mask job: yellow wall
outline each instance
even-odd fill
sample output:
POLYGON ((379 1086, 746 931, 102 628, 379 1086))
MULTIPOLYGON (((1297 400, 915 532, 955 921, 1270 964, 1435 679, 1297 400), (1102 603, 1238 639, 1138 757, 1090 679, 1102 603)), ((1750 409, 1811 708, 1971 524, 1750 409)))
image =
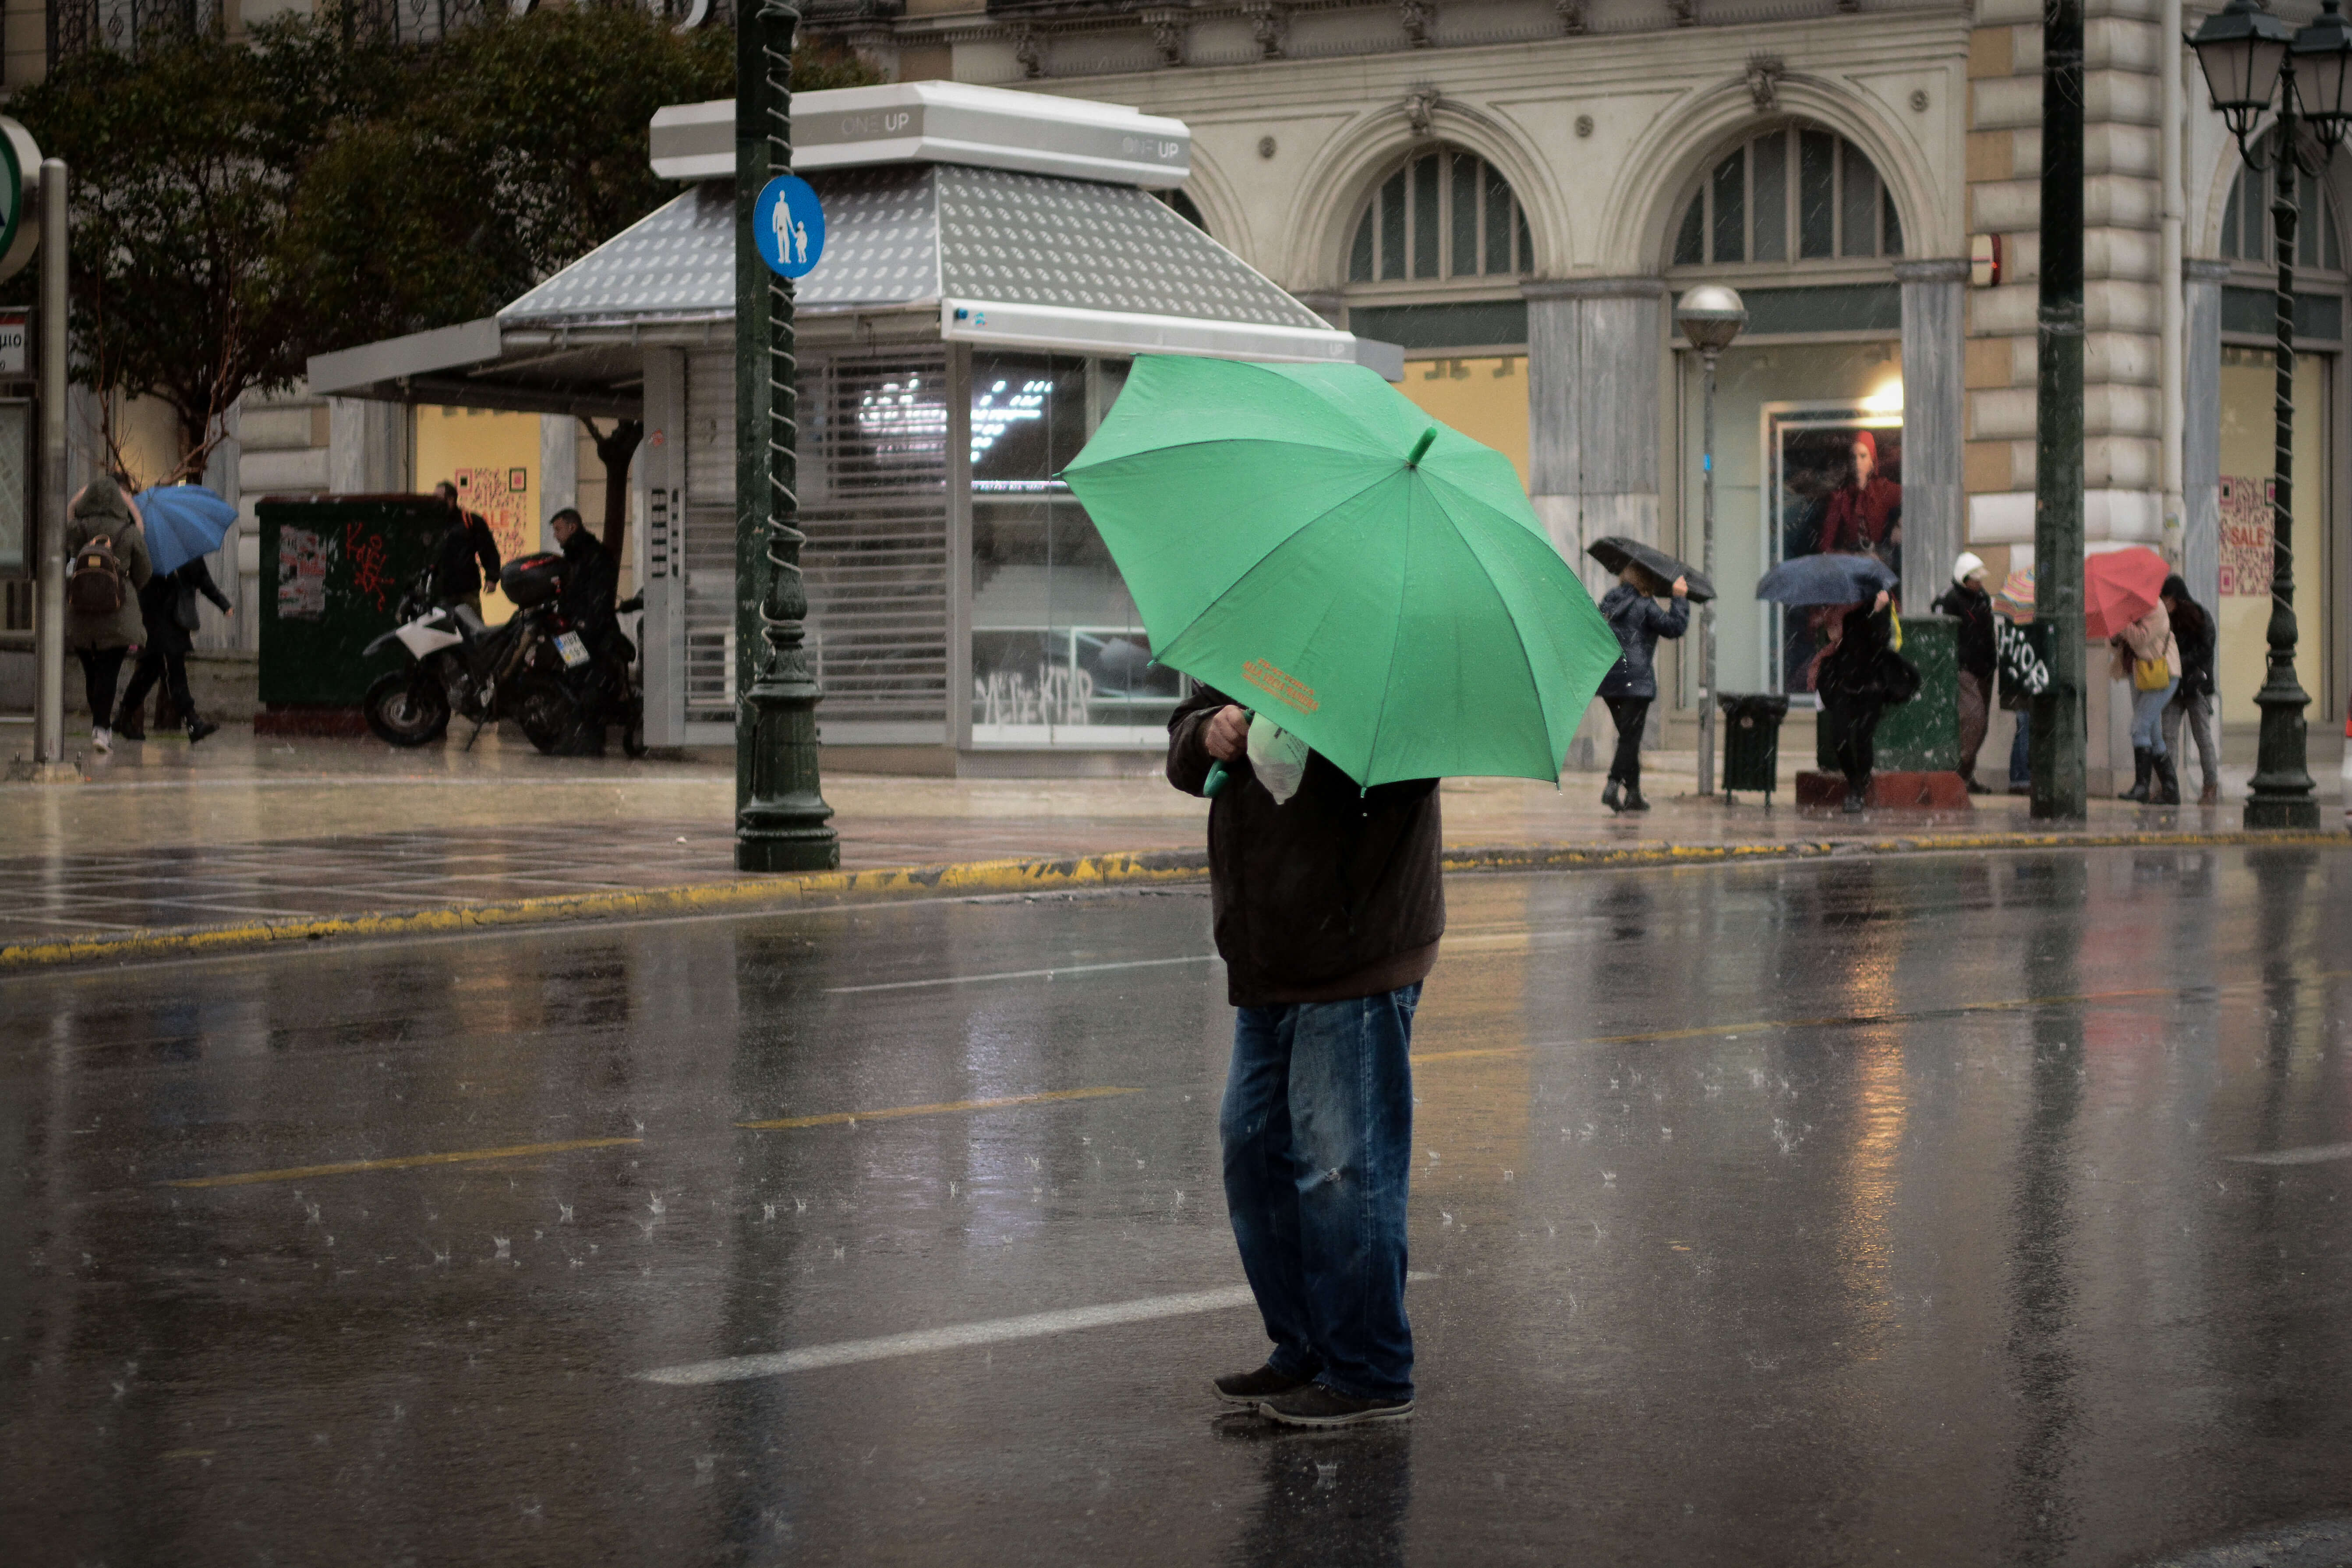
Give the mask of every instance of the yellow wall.
MULTIPOLYGON (((2252 697, 2264 682, 2270 605, 2266 574, 2243 586, 2233 582, 2237 566, 2251 555, 2259 570, 2265 563, 2270 531, 2263 518, 2274 461, 2274 369, 2272 351, 2224 346, 2221 376, 2221 466, 2224 492, 2222 505, 2224 583, 2219 606, 2219 710, 2224 723, 2253 725, 2262 717, 2252 697)), ((2294 534, 2297 616, 2300 632, 2296 663, 2298 679, 2315 701, 2308 716, 2315 730, 2323 724, 2328 649, 2335 632, 2328 519, 2335 513, 2329 492, 2334 465, 2327 393, 2333 378, 2331 357, 2300 353, 2295 367, 2294 534)))
POLYGON ((1421 408, 1452 427, 1503 453, 1511 459, 1524 489, 1529 479, 1528 388, 1526 356, 1407 361, 1401 390, 1421 408))
MULTIPOLYGON (((541 550, 544 520, 541 515, 540 416, 465 408, 425 406, 415 409, 415 489, 425 492, 446 479, 457 484, 462 507, 484 516, 494 534, 502 562, 541 550)), ((511 614, 511 605, 488 584, 482 599, 485 619, 496 625, 511 614)))

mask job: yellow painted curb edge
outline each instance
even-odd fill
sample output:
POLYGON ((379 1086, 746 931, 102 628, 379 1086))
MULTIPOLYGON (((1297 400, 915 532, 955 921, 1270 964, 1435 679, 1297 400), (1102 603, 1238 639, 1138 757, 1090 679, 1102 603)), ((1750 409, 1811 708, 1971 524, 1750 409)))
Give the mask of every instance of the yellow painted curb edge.
MULTIPOLYGON (((450 908, 152 930, 0 946, 0 973, 83 963, 190 956, 293 942, 446 934, 478 930, 612 920, 822 908, 914 899, 988 897, 1201 882, 1209 875, 1204 851, 1159 851, 848 871, 496 901, 450 908)), ((2053 831, 1941 835, 1869 840, 1804 840, 1698 845, 1651 844, 1621 847, 1546 845, 1454 847, 1443 852, 1445 870, 1466 873, 1676 867, 1813 858, 2108 847, 2352 847, 2346 832, 2252 831, 2200 833, 2053 831)))

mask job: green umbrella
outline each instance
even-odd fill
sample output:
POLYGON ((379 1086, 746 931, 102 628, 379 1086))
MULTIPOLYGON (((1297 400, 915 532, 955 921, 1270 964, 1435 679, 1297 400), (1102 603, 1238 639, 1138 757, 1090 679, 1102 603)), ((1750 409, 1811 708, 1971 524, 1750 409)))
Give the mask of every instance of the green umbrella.
POLYGON ((1365 785, 1435 775, 1556 777, 1570 741, 1601 678, 1621 654, 1615 637, 1537 521, 1507 458, 1438 423, 1362 366, 1281 364, 1143 355, 1096 436, 1066 471, 1127 581, 1150 637, 1154 658, 1261 710, 1365 785))

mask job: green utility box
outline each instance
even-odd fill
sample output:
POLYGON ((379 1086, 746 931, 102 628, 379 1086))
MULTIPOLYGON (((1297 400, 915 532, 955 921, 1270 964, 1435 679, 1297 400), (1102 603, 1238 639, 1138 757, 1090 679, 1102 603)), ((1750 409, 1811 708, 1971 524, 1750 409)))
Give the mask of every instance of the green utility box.
POLYGON ((1727 805, 1736 792, 1762 792, 1768 807, 1777 783, 1779 731, 1790 705, 1786 695, 1723 693, 1717 698, 1724 715, 1723 782, 1727 805))
MULTIPOLYGON (((1948 616, 1906 616, 1902 617, 1903 645, 1898 652, 1920 670, 1921 689, 1909 701, 1886 707, 1874 737, 1874 767, 1878 773, 1941 773, 1957 771, 1958 759, 1957 623, 1948 616)), ((1840 772, 1835 757, 1836 728, 1825 710, 1817 731, 1816 764, 1824 773, 1840 772)))
POLYGON ((261 596, 259 697, 266 709, 357 709, 374 678, 402 662, 396 652, 365 658, 366 646, 394 626, 397 608, 413 580, 431 563, 449 523, 449 510, 435 497, 405 494, 265 499, 258 503, 261 596))

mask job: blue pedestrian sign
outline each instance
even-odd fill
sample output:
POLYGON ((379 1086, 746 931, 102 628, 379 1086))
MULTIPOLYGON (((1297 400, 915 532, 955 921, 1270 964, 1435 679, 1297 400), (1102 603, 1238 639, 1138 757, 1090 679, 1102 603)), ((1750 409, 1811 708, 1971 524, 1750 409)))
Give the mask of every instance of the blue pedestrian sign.
POLYGON ((825 240, 824 217, 817 194, 805 180, 786 174, 772 178, 757 196, 753 212, 754 237, 762 259, 772 271, 786 279, 798 279, 810 272, 821 258, 825 240))

